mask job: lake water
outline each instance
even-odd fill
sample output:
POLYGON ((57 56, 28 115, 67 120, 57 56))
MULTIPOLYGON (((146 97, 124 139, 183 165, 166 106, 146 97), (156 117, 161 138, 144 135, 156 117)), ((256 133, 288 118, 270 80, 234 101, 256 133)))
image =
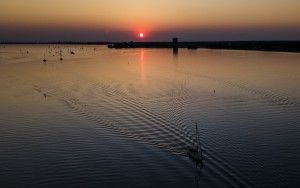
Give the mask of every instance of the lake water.
POLYGON ((178 55, 173 55, 170 49, 130 49, 122 50, 108 49, 104 46, 32 45, 0 45, 0 187, 72 187, 76 186, 87 187, 300 187, 300 54, 271 52, 259 52, 220 50, 180 50, 178 55), (198 122, 198 130, 204 158, 203 165, 197 165, 187 157, 188 148, 195 144, 195 122, 198 122), (61 63, 59 59, 60 49, 64 59, 61 63), (44 54, 48 62, 43 63, 44 54), (76 55, 71 55, 69 51, 74 51, 76 55))

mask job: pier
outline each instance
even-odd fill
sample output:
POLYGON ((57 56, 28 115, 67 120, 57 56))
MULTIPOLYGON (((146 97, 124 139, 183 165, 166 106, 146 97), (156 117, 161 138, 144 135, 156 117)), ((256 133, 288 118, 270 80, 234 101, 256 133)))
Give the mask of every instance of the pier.
POLYGON ((132 42, 117 42, 108 44, 108 48, 122 49, 125 48, 168 48, 173 49, 173 53, 177 53, 179 48, 184 48, 194 50, 201 48, 214 49, 220 49, 243 50, 247 50, 266 51, 289 52, 295 52, 300 53, 300 41, 224 41, 202 42, 179 42, 177 38, 173 38, 173 40, 169 42, 136 42, 130 41, 132 42))

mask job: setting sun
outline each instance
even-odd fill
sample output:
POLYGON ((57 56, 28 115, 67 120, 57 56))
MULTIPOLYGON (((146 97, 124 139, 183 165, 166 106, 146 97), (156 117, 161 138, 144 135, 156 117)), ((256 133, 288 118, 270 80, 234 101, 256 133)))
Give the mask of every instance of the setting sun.
POLYGON ((139 33, 139 37, 142 38, 144 37, 144 33, 139 33))

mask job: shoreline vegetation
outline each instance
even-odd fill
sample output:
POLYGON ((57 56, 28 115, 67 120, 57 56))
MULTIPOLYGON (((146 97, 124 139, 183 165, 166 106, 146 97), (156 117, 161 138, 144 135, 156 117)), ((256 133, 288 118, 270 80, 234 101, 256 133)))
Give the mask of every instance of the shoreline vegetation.
POLYGON ((0 44, 48 44, 85 45, 107 45, 108 48, 120 49, 137 48, 171 48, 176 51, 176 49, 180 48, 184 48, 192 50, 204 48, 209 49, 217 49, 240 50, 248 50, 263 51, 286 52, 293 52, 300 53, 300 41, 220 41, 186 42, 178 42, 177 38, 173 38, 173 42, 132 42, 134 41, 126 42, 0 42, 0 44))

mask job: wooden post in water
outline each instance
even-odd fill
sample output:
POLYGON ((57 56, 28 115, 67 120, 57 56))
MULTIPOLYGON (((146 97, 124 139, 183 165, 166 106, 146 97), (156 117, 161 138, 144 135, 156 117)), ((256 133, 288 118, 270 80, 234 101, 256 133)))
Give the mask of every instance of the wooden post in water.
POLYGON ((172 43, 173 50, 173 54, 178 54, 178 38, 173 38, 172 43))

